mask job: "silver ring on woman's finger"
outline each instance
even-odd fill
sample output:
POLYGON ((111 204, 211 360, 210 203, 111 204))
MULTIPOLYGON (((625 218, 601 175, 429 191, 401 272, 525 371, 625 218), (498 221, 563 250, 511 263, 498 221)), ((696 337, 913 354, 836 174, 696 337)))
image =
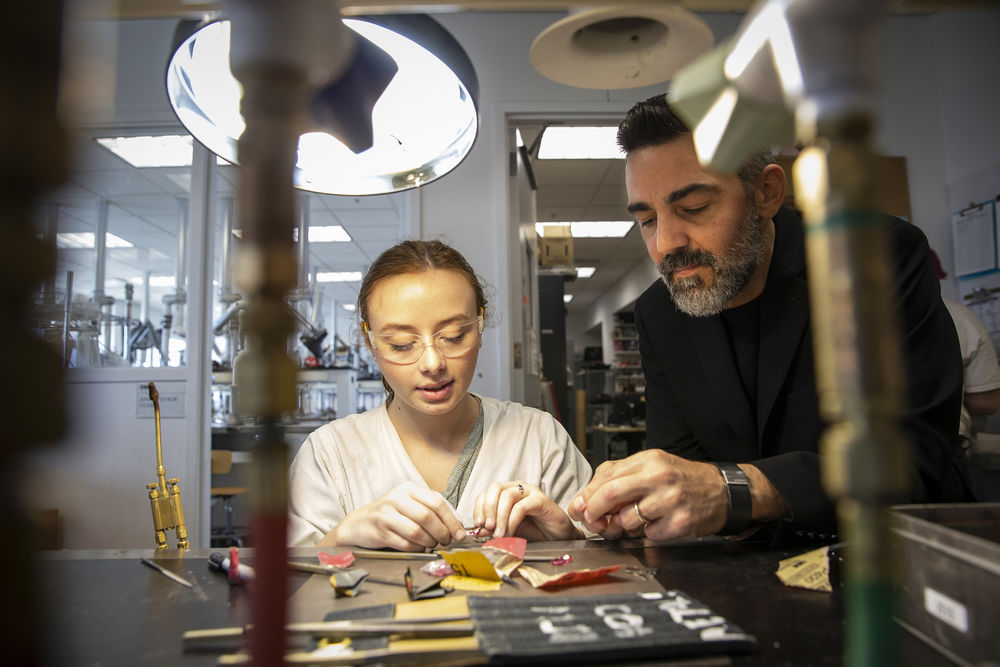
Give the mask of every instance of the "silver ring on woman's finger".
POLYGON ((525 495, 525 489, 523 483, 519 483, 516 485, 520 495, 523 498, 525 495))
POLYGON ((644 529, 648 525, 649 521, 643 514, 639 509, 638 502, 633 502, 633 508, 638 518, 641 522, 644 529))

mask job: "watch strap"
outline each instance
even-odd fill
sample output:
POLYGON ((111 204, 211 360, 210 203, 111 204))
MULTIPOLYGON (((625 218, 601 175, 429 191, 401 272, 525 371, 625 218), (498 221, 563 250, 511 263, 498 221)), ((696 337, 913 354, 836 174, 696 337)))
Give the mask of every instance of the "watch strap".
POLYGON ((752 513, 752 503, 748 476, 734 463, 715 463, 723 477, 727 486, 729 509, 725 524, 719 534, 726 535, 733 535, 741 533, 750 526, 752 513))

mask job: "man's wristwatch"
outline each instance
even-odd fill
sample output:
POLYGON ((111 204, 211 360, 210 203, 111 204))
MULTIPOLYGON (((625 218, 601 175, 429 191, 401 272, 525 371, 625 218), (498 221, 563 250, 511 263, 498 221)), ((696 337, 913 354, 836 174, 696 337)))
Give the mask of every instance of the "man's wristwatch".
POLYGON ((751 494, 749 488, 749 481, 745 473, 735 463, 715 463, 726 483, 728 492, 729 510, 725 524, 719 534, 726 535, 733 535, 741 533, 749 527, 751 522, 752 508, 751 494))

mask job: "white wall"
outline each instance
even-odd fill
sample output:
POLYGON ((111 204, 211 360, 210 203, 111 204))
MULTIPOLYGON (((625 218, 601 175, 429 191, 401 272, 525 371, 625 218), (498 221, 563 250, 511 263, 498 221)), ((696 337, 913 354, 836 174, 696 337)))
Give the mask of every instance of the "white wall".
MULTIPOLYGON (((932 33, 937 45, 937 83, 940 94, 939 101, 943 122, 944 160, 948 193, 948 215, 974 202, 979 202, 1000 196, 1000 88, 995 84, 1000 63, 1000 42, 995 38, 1000 32, 1000 11, 966 11, 935 14, 931 19, 932 33)), ((946 295, 954 297, 969 294, 975 286, 994 287, 1000 285, 1000 274, 994 274, 960 281, 949 278, 945 282, 946 295)), ((952 252, 940 253, 945 268, 951 273, 954 265, 952 252)))
POLYGON ((883 25, 882 37, 879 115, 874 144, 877 151, 889 155, 906 157, 912 221, 924 231, 931 246, 943 256, 950 255, 950 239, 947 229, 946 183, 941 109, 938 94, 936 55, 944 45, 935 45, 929 17, 903 16, 889 18, 883 25))
MULTIPOLYGON (((206 509, 201 448, 190 446, 191 423, 198 420, 201 403, 200 389, 185 378, 184 368, 128 369, 76 369, 68 374, 65 388, 69 437, 51 448, 37 448, 27 459, 22 479, 25 506, 35 509, 58 508, 62 544, 67 548, 153 548, 155 544, 151 509, 145 484, 157 481, 154 419, 139 416, 137 407, 144 383, 154 380, 161 397, 162 412, 170 413, 164 402, 168 396, 182 395, 181 416, 162 416, 161 421, 162 458, 167 478, 179 477, 188 535, 193 547, 208 545, 199 541, 199 534, 207 529, 202 514, 206 509)), ((169 531, 167 544, 173 549, 177 543, 174 531, 169 531)))

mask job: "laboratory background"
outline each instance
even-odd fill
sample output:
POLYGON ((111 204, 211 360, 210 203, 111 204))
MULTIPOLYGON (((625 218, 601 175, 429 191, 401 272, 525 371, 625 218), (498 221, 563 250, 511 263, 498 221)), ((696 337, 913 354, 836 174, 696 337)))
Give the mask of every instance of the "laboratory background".
MULTIPOLYGON (((23 504, 47 526, 48 549, 128 549, 154 546, 147 484, 156 481, 159 452, 168 477, 179 479, 191 547, 250 545, 246 466, 251 462, 253 422, 240 408, 240 352, 245 348, 243 298, 234 275, 243 251, 236 187, 239 169, 194 140, 169 100, 166 72, 177 38, 179 18, 142 14, 112 18, 93 3, 66 3, 61 94, 72 163, 62 185, 44 193, 36 212, 36 234, 57 246, 57 272, 39 287, 31 308, 33 330, 66 356, 61 396, 34 396, 42 406, 64 400, 68 421, 64 436, 26 453, 18 485, 23 504), (152 381, 159 394, 155 409, 147 387, 152 381)), ((286 299, 297 326, 287 349, 297 365, 298 406, 282 419, 290 458, 307 435, 322 423, 377 406, 385 397, 378 369, 361 341, 354 309, 361 278, 378 253, 405 238, 442 239, 461 251, 489 286, 495 322, 486 330, 472 391, 545 409, 558 418, 593 465, 641 450, 644 414, 642 373, 631 309, 635 298, 658 277, 626 208, 622 157, 547 156, 546 143, 565 128, 592 127, 610 130, 634 102, 665 91, 665 83, 626 89, 583 89, 541 75, 529 56, 537 37, 568 14, 541 1, 539 11, 517 2, 519 11, 439 11, 431 15, 464 50, 475 72, 478 125, 470 152, 447 174, 420 187, 387 194, 337 195, 301 189, 296 192, 297 286, 286 299)), ((940 284, 944 296, 972 307, 997 343, 1000 335, 997 199, 1000 195, 1000 96, 996 83, 1000 54, 1000 9, 987 3, 913 2, 889 13, 883 20, 879 55, 880 96, 874 146, 886 158, 886 209, 922 228, 948 276, 940 284)), ((735 33, 750 2, 683 2, 707 26, 716 45, 735 33)), ((779 158, 794 159, 792 145, 779 158)), ((983 428, 1000 434, 1000 422, 983 428)))

